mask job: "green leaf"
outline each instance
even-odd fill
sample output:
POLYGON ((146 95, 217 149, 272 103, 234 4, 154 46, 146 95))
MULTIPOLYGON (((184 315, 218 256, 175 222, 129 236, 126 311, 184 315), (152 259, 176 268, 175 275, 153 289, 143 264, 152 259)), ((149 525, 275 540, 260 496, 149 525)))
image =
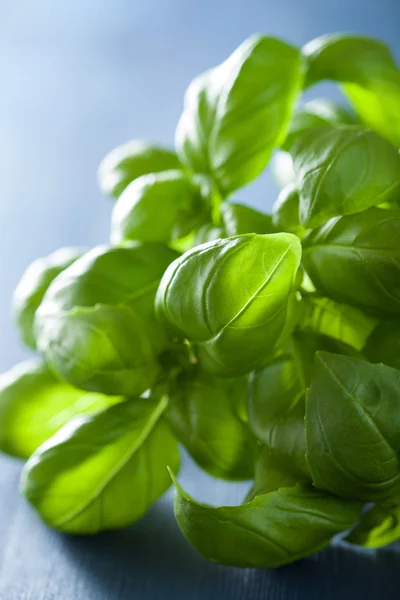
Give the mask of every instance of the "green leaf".
POLYGON ((327 336, 347 346, 353 348, 357 351, 361 351, 364 347, 370 335, 378 323, 377 319, 352 306, 336 302, 328 298, 322 297, 315 294, 305 295, 302 304, 302 317, 299 328, 304 331, 327 336))
POLYGON ((271 215, 259 211, 247 206, 241 204, 228 202, 223 202, 220 206, 222 221, 227 237, 249 233, 266 234, 275 233, 276 231, 272 223, 271 215))
POLYGON ((400 399, 399 395, 400 371, 383 365, 374 365, 355 358, 321 352, 317 354, 314 376, 307 394, 306 409, 307 457, 314 484, 317 488, 327 490, 342 497, 370 502, 399 498, 400 490, 400 399))
POLYGON ((166 465, 179 469, 179 455, 176 442, 161 418, 167 404, 165 399, 158 402, 148 398, 135 398, 91 416, 79 417, 73 420, 36 451, 26 464, 22 476, 21 488, 24 494, 46 523, 55 528, 68 533, 87 534, 126 526, 138 520, 171 484, 166 465))
POLYGON ((251 479, 254 473, 254 462, 257 446, 247 424, 242 421, 238 413, 238 406, 243 400, 238 395, 245 398, 247 391, 247 378, 228 380, 220 380, 199 372, 183 374, 169 392, 169 405, 167 415, 168 422, 177 438, 201 467, 216 477, 231 480, 242 480, 251 479))
POLYGON ((323 80, 329 79, 343 83, 343 90, 366 125, 374 129, 396 146, 400 146, 400 72, 388 47, 382 42, 375 39, 345 34, 332 34, 322 36, 308 43, 303 50, 308 66, 306 85, 311 85, 323 80))
POLYGON ((103 160, 100 165, 98 173, 98 179, 101 190, 106 194, 118 198, 130 183, 134 180, 143 175, 174 169, 179 169, 181 165, 177 156, 173 151, 149 144, 148 142, 140 140, 134 140, 117 147, 111 151, 103 160))
POLYGON ((264 478, 269 488, 262 488, 266 491, 272 491, 271 484, 285 476, 283 486, 292 485, 297 482, 309 482, 311 478, 306 459, 307 447, 305 429, 305 393, 310 384, 316 352, 321 350, 334 351, 338 349, 335 341, 325 337, 296 332, 286 344, 286 351, 261 370, 251 375, 248 398, 248 411, 249 425, 256 436, 265 446, 265 451, 262 456, 258 476, 257 488, 263 487, 264 478), (273 473, 265 477, 260 477, 266 470, 265 462, 273 473))
POLYGON ((281 461, 284 465, 287 472, 303 476, 308 473, 308 469, 305 458, 306 452, 306 446, 304 416, 305 415, 304 396, 305 392, 295 360, 289 355, 284 355, 252 377, 249 393, 248 411, 249 415, 249 423, 255 435, 268 447, 271 457, 281 461))
POLYGON ((347 542, 360 545, 367 548, 378 548, 394 542, 400 539, 400 506, 387 507, 379 505, 375 505, 369 510, 361 515, 360 520, 345 538, 347 542))
POLYGON ((177 334, 197 344, 200 360, 206 369, 223 376, 236 376, 247 373, 261 364, 285 332, 288 304, 293 295, 293 289, 300 260, 301 250, 299 239, 290 234, 257 235, 249 234, 204 244, 188 252, 169 266, 161 282, 157 293, 156 304, 158 314, 177 334))
POLYGON ((285 488, 292 487, 300 482, 306 483, 309 478, 299 476, 299 473, 294 474, 293 469, 288 468, 289 464, 285 457, 278 456, 275 452, 271 451, 269 447, 263 446, 257 459, 255 465, 254 481, 253 485, 246 496, 245 502, 250 502, 257 496, 263 495, 272 492, 276 491, 281 488, 285 488))
POLYGON ((195 79, 186 92, 184 110, 176 131, 176 145, 178 154, 183 163, 194 172, 211 175, 223 197, 256 178, 266 166, 272 152, 285 138, 292 110, 303 82, 304 66, 300 51, 276 39, 255 35, 246 40, 225 62, 195 79))
POLYGON ((290 150, 292 155, 297 187, 300 195, 300 221, 303 226, 309 228, 318 227, 333 217, 361 212, 370 207, 396 199, 400 191, 400 155, 395 147, 375 133, 358 126, 349 126, 335 127, 325 126, 306 130, 298 135, 290 150))
POLYGON ((141 176, 128 186, 121 195, 114 207, 112 218, 111 238, 113 243, 118 244, 122 242, 136 240, 147 242, 169 242, 186 236, 208 218, 207 206, 201 196, 200 191, 181 171, 172 170, 159 173, 153 173, 141 176))
POLYGON ((389 366, 400 369, 400 321, 391 319, 380 322, 368 338, 363 351, 366 357, 372 362, 377 363, 381 362, 389 366))
POLYGON ((111 396, 94 393, 85 393, 57 379, 44 363, 38 360, 30 360, 18 364, 14 367, 0 376, 0 449, 8 454, 22 458, 27 458, 43 443, 54 434, 74 416, 98 411, 122 401, 123 397, 111 396))
POLYGON ((288 184, 280 193, 277 200, 274 205, 272 211, 272 222, 276 230, 290 232, 302 237, 306 231, 300 223, 299 212, 300 198, 296 186, 293 184, 288 184))
POLYGON ((98 247, 87 253, 57 277, 50 286, 36 314, 35 331, 39 349, 52 369, 61 377, 80 388, 113 395, 130 395, 139 394, 152 386, 159 373, 160 368, 156 357, 167 345, 167 338, 155 317, 153 308, 155 293, 162 275, 168 265, 178 254, 162 244, 147 243, 116 248, 98 247))
POLYGON ((305 130, 317 127, 323 127, 327 125, 334 125, 339 126, 345 124, 354 124, 358 122, 357 118, 341 106, 331 101, 322 98, 318 98, 307 102, 297 109, 293 116, 287 137, 282 147, 286 150, 290 149, 297 136, 305 130))
POLYGON ((334 535, 348 528, 357 518, 361 507, 359 503, 345 501, 329 494, 304 486, 298 485, 258 496, 251 501, 241 506, 229 506, 213 507, 195 502, 174 480, 176 489, 175 498, 175 515, 181 531, 198 552, 211 561, 226 565, 242 567, 275 568, 302 558, 327 546, 334 535))
POLYGON ((398 242, 400 234, 400 210, 387 210, 373 208, 360 214, 333 219, 324 226, 310 233, 304 241, 303 263, 316 288, 331 298, 388 316, 400 314, 400 254, 398 242))
POLYGON ((61 248, 44 258, 40 258, 34 261, 26 270, 16 288, 13 297, 13 308, 14 318, 17 324, 22 339, 27 346, 36 349, 36 342, 33 328, 35 313, 41 302, 48 287, 55 277, 82 255, 84 251, 78 248, 61 248))

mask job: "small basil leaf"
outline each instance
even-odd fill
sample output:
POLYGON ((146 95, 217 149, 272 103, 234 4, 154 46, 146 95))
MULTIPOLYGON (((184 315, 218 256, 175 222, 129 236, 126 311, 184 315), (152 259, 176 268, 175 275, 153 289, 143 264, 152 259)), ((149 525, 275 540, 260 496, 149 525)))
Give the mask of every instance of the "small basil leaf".
POLYGON ((388 47, 381 41, 365 37, 345 34, 332 34, 322 36, 308 43, 303 50, 308 65, 306 85, 311 85, 322 80, 329 79, 343 83, 343 90, 364 122, 389 140, 396 146, 400 146, 400 72, 388 47))
POLYGON ((169 242, 186 236, 196 227, 203 223, 208 216, 207 207, 204 201, 201 197, 200 192, 182 172, 170 170, 160 173, 144 175, 138 178, 125 189, 116 203, 113 211, 111 236, 112 242, 116 244, 127 241, 136 240, 147 242, 169 242))
POLYGON ((344 302, 388 316, 400 314, 400 253, 398 247, 398 241, 400 234, 400 210, 393 211, 374 208, 357 215, 333 219, 324 226, 310 233, 304 241, 303 264, 317 289, 336 300, 344 302))
POLYGON ((229 506, 213 507, 195 502, 175 481, 175 515, 181 531, 198 552, 211 561, 226 565, 242 567, 274 568, 294 561, 319 550, 328 545, 334 535, 348 528, 357 518, 361 507, 359 503, 345 501, 334 496, 305 486, 298 485, 255 497, 253 500, 241 506, 229 506))
POLYGON ((49 287, 35 317, 35 332, 39 349, 55 372, 74 385, 83 389, 114 395, 128 395, 139 394, 152 386, 160 370, 156 359, 167 343, 166 335, 155 318, 153 306, 156 290, 165 268, 178 254, 162 244, 149 243, 116 248, 98 247, 87 253, 57 277, 49 287))
POLYGON ((366 502, 381 501, 398 497, 400 492, 400 464, 399 460, 400 438, 400 400, 399 395, 400 371, 383 365, 374 365, 355 358, 321 352, 317 354, 314 374, 307 396, 306 407, 307 457, 314 484, 317 488, 324 489, 345 498, 356 499, 366 502))
POLYGON ((278 456, 265 445, 261 451, 256 461, 255 466, 254 482, 245 499, 245 502, 249 502, 257 496, 263 495, 277 490, 281 488, 291 487, 299 483, 306 483, 310 477, 303 477, 293 473, 293 469, 288 468, 288 463, 286 459, 278 456))
POLYGON ((388 507, 382 506, 377 504, 369 510, 361 515, 360 520, 345 538, 347 542, 360 545, 367 548, 378 548, 394 542, 400 539, 400 506, 388 507))
POLYGON ((55 433, 74 416, 97 411, 122 401, 122 397, 83 392, 57 379, 43 362, 36 360, 28 360, 17 365, 0 376, 0 449, 8 454, 22 458, 27 458, 43 443, 55 433))
POLYGON ((275 233, 276 231, 272 223, 271 215, 266 214, 247 206, 240 204, 228 202, 223 202, 220 206, 222 221, 224 228, 228 237, 250 233, 264 234, 275 233))
POLYGON ((138 520, 171 484, 166 465, 179 469, 179 455, 176 442, 161 418, 166 406, 166 399, 159 402, 149 399, 135 398, 91 416, 75 418, 33 454, 24 468, 21 485, 24 494, 47 524, 64 532, 78 534, 95 533, 104 530, 124 527, 138 520))
POLYGON ((22 339, 27 346, 36 349, 36 342, 33 327, 35 314, 50 284, 56 276, 69 266, 82 255, 84 251, 78 248, 62 248, 44 258, 37 259, 27 268, 15 290, 13 297, 13 313, 22 339))
POLYGON ((158 315, 178 334, 197 344, 200 359, 206 369, 223 376, 237 376, 248 372, 260 365, 284 333, 287 317, 288 303, 291 298, 300 260, 301 248, 298 238, 290 234, 280 234, 264 235, 248 234, 204 244, 190 251, 170 265, 163 277, 157 293, 156 302, 158 315))
POLYGON ((176 131, 176 145, 178 154, 183 163, 193 171, 211 175, 216 183, 221 195, 225 196, 256 178, 266 166, 272 151, 285 137, 291 112, 302 84, 304 67, 300 52, 295 48, 276 39, 255 35, 246 40, 225 62, 195 79, 186 92, 184 110, 176 131))
POLYGON ((274 205, 272 211, 272 222, 275 228, 279 231, 284 231, 293 233, 302 238, 306 231, 300 223, 299 212, 300 199, 299 194, 295 185, 289 183, 280 193, 277 200, 274 205))
POLYGON ((174 152, 157 146, 152 145, 147 142, 140 140, 134 140, 117 147, 111 151, 103 160, 100 165, 98 173, 98 179, 101 190, 106 194, 118 198, 130 183, 134 180, 143 175, 174 169, 179 169, 181 165, 178 158, 174 152))
POLYGON ((311 294, 303 298, 302 309, 302 317, 299 327, 303 331, 326 336, 343 344, 347 349, 344 353, 348 354, 348 346, 357 351, 361 351, 364 347, 369 337, 378 323, 377 319, 352 306, 336 302, 328 298, 322 297, 315 294, 311 294))
POLYGON ((257 446, 246 423, 242 421, 237 413, 235 394, 237 387, 243 396, 246 396, 247 386, 245 377, 243 383, 239 380, 219 380, 201 373, 189 373, 179 377, 169 394, 169 405, 167 413, 167 419, 178 440, 182 443, 197 463, 204 469, 216 477, 231 480, 239 480, 252 479, 254 472, 254 462, 257 446))
POLYGON ((316 127, 323 127, 327 125, 333 125, 354 124, 357 122, 357 118, 341 106, 331 101, 322 98, 318 98, 305 103, 294 113, 286 140, 282 147, 286 150, 290 148, 296 138, 302 131, 316 127))
POLYGON ((358 213, 370 207, 396 199, 400 191, 400 155, 395 147, 375 133, 357 126, 327 127, 308 129, 298 135, 290 150, 292 155, 297 187, 300 195, 300 221, 303 226, 309 228, 317 227, 335 216, 358 213))
POLYGON ((389 366, 400 369, 400 320, 387 320, 379 323, 368 338, 365 346, 363 352, 368 359, 372 362, 377 363, 381 362, 389 366))

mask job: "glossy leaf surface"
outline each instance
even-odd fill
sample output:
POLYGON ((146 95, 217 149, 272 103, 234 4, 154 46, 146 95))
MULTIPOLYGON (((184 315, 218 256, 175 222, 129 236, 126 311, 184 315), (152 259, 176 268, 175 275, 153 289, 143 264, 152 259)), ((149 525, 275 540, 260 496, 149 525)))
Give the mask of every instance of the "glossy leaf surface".
POLYGON ((323 224, 332 217, 357 213, 385 202, 390 202, 400 195, 400 156, 396 148, 374 132, 358 126, 326 127, 309 129, 298 135, 290 150, 292 155, 297 187, 300 195, 300 222, 304 227, 313 228, 323 224))
POLYGON ((306 409, 307 457, 314 484, 317 488, 324 489, 345 498, 356 499, 366 502, 399 498, 400 490, 400 398, 399 394, 400 371, 383 365, 372 365, 360 359, 322 352, 317 354, 314 374, 307 396, 306 409))
POLYGON ((251 501, 241 506, 213 507, 195 502, 176 482, 175 515, 182 532, 194 547, 208 560, 222 564, 243 567, 274 568, 294 561, 319 550, 328 544, 334 535, 348 528, 357 518, 361 507, 359 503, 347 502, 327 493, 315 490, 310 487, 298 485, 258 496, 251 501))
POLYGON ((249 234, 204 244, 185 254, 168 268, 159 287, 156 300, 158 313, 176 333, 197 344, 200 360, 206 369, 223 376, 235 376, 246 373, 257 367, 278 341, 286 325, 288 301, 291 297, 300 259, 301 250, 299 239, 290 234, 257 235, 249 234))
POLYGON ((261 173, 268 161, 272 151, 285 138, 292 109, 302 84, 304 67, 300 52, 295 48, 281 41, 260 35, 254 35, 244 42, 225 62, 195 79, 186 92, 184 110, 176 131, 176 145, 178 154, 183 163, 193 171, 211 175, 223 197, 251 181, 261 173))
POLYGON ((52 368, 66 380, 80 388, 115 395, 130 395, 143 392, 153 384, 160 370, 155 358, 165 345, 166 339, 154 316, 153 303, 157 287, 165 268, 178 254, 162 244, 137 244, 119 248, 98 247, 83 256, 57 278, 49 288, 36 315, 35 326, 39 348, 52 368))
POLYGON ((400 315, 400 254, 398 242, 400 234, 400 210, 395 211, 373 208, 360 214, 333 219, 324 226, 311 232, 304 241, 303 263, 316 288, 326 295, 336 300, 344 302, 385 315, 400 315))
POLYGON ((82 255, 84 251, 78 248, 62 248, 44 258, 40 258, 34 261, 26 270, 17 286, 13 295, 13 309, 14 317, 17 323, 21 337, 25 344, 32 348, 36 348, 36 342, 34 332, 34 320, 35 314, 50 284, 56 276, 69 266, 82 255))
POLYGON ((83 392, 56 378, 44 363, 38 360, 30 360, 18 364, 14 367, 0 376, 0 449, 4 452, 22 458, 27 458, 43 443, 54 434, 74 416, 98 411, 122 401, 122 397, 83 392))
POLYGON ((111 240, 116 244, 127 241, 137 240, 147 242, 169 242, 186 236, 198 225, 202 224, 207 218, 207 205, 201 197, 199 189, 180 171, 173 170, 160 173, 144 175, 136 179, 123 192, 114 207, 112 218, 111 240))
POLYGON ((99 531, 123 527, 137 521, 169 486, 170 482, 167 465, 178 470, 179 458, 177 444, 161 418, 166 406, 165 399, 158 402, 148 399, 135 398, 91 416, 75 418, 33 454, 24 468, 21 486, 24 494, 48 525, 68 533, 95 533, 99 531))
POLYGON ((133 140, 114 149, 104 158, 100 165, 98 173, 98 179, 101 190, 105 193, 112 196, 117 199, 131 182, 143 175, 174 169, 179 169, 181 166, 178 157, 173 151, 153 145, 143 140, 133 140))
POLYGON ((306 85, 311 85, 322 80, 329 79, 343 83, 344 91, 367 126, 371 127, 398 147, 400 146, 400 72, 388 47, 381 41, 367 37, 345 34, 332 34, 322 36, 308 43, 303 50, 308 65, 306 85))
POLYGON ((252 478, 254 471, 254 462, 256 454, 256 444, 248 426, 238 414, 238 405, 244 404, 247 392, 247 379, 220 380, 198 372, 180 377, 169 394, 169 405, 167 413, 167 419, 178 440, 182 443, 199 465, 214 476, 229 480, 244 480, 252 478))

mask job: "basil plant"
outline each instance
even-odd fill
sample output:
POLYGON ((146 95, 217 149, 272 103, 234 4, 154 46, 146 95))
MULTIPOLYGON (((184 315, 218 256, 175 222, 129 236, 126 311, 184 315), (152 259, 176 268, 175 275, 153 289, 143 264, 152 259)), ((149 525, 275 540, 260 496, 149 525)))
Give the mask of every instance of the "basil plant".
POLYGON ((47 525, 67 533, 86 534, 127 526, 137 521, 170 486, 175 485, 175 515, 182 533, 203 556, 216 563, 244 567, 276 568, 323 549, 339 534, 352 544, 374 549, 400 539, 400 72, 388 48, 376 39, 341 34, 318 37, 302 49, 264 35, 251 36, 226 61, 196 78, 188 88, 173 150, 136 139, 112 151, 101 163, 98 176, 101 189, 114 199, 109 242, 92 250, 65 248, 34 262, 23 275, 13 298, 14 316, 23 342, 37 354, 0 376, 0 450, 25 460, 20 489, 47 525), (231 481, 249 481, 248 492, 241 505, 215 507, 195 501, 178 482, 181 446, 209 475, 231 481), (240 203, 235 202, 234 193, 260 175, 271 160, 281 190, 270 214, 240 203), (302 92, 323 80, 337 81, 346 97, 342 106, 320 98, 302 103, 302 92))

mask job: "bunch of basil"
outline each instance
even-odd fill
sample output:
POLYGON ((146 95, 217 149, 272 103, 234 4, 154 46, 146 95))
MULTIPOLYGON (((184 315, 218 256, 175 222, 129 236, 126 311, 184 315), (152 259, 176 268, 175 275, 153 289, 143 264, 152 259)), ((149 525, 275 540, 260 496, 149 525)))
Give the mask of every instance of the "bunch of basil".
POLYGON ((400 126, 400 73, 388 49, 380 41, 349 35, 324 36, 299 49, 275 39, 256 34, 244 43, 223 63, 195 79, 189 87, 176 135, 176 153, 138 140, 118 148, 105 158, 99 170, 100 188, 115 198, 110 244, 90 250, 65 248, 30 265, 15 292, 14 311, 22 338, 41 358, 20 364, 0 378, 0 447, 4 452, 27 459, 20 488, 47 524, 65 532, 81 534, 126 526, 140 518, 174 481, 176 487, 175 514, 182 532, 205 557, 222 564, 256 567, 277 567, 324 548, 340 532, 352 543, 375 548, 400 538, 400 126), (179 468, 179 443, 211 475, 229 480, 254 480, 251 490, 241 506, 213 507, 196 502, 174 480, 179 468), (271 216, 232 201, 232 194, 263 172, 273 153, 277 178, 284 184, 271 216), (326 78, 339 82, 352 107, 344 108, 321 99, 298 105, 302 90, 326 78))

